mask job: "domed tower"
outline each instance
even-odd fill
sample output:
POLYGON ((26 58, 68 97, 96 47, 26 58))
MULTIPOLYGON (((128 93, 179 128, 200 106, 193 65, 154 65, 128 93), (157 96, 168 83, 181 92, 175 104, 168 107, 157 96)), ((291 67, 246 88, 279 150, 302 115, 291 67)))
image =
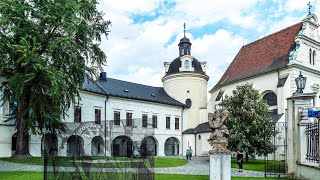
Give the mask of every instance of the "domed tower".
POLYGON ((162 79, 164 89, 168 95, 181 102, 186 104, 187 108, 184 110, 182 126, 182 131, 192 128, 194 128, 201 123, 206 122, 207 90, 207 83, 209 79, 205 72, 206 68, 206 62, 200 62, 195 58, 191 54, 191 43, 189 39, 185 35, 185 26, 184 29, 184 37, 180 40, 179 47, 179 56, 171 62, 164 62, 165 71, 165 75, 162 79))

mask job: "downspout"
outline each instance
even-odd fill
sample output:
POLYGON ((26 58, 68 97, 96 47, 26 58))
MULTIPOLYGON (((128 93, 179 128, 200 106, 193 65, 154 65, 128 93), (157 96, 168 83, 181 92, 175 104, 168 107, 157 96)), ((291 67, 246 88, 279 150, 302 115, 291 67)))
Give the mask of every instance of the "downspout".
POLYGON ((106 105, 109 98, 108 94, 106 94, 106 98, 105 102, 104 113, 105 117, 104 115, 105 119, 105 127, 104 131, 106 132, 104 132, 105 138, 105 157, 107 154, 107 124, 106 120, 107 122, 106 115, 106 105))
MULTIPOLYGON (((184 128, 183 130, 183 112, 185 107, 183 106, 182 110, 181 111, 181 130, 183 133, 184 128)), ((182 148, 181 155, 183 156, 184 153, 183 152, 184 148, 182 147, 184 147, 183 134, 181 134, 181 140, 182 148)))
POLYGON ((196 156, 196 146, 197 148, 196 143, 196 131, 195 133, 195 137, 194 135, 195 139, 195 143, 194 152, 194 156, 196 156))

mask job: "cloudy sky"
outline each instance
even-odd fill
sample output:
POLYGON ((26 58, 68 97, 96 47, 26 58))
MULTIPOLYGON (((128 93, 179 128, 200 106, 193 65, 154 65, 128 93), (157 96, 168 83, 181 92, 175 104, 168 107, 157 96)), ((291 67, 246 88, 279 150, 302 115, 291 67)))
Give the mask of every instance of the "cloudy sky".
MULTIPOLYGON (((108 73, 108 77, 154 86, 162 86, 161 78, 164 76, 164 71, 163 62, 170 62, 178 56, 178 42, 183 36, 183 24, 185 21, 187 28, 187 36, 192 42, 192 55, 201 61, 207 61, 207 73, 210 77, 208 89, 211 89, 220 78, 242 45, 247 44, 267 35, 299 22, 305 17, 308 12, 308 8, 307 4, 309 0, 192 0, 101 0, 98 9, 104 12, 106 20, 111 20, 112 24, 108 38, 103 40, 101 47, 107 55, 107 65, 104 69, 108 73)), ((310 0, 312 6, 311 11, 320 17, 320 0, 310 0)))

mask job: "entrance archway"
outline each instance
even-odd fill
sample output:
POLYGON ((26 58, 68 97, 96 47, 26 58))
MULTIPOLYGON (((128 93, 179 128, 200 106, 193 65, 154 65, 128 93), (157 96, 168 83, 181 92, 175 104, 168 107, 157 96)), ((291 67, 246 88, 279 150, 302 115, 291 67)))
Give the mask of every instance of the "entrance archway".
POLYGON ((84 143, 82 137, 75 135, 73 135, 69 137, 67 141, 67 156, 78 156, 83 155, 84 151, 83 147, 84 145, 84 143))
POLYGON ((174 137, 171 137, 167 139, 165 143, 165 155, 168 156, 175 156, 179 155, 179 147, 180 143, 178 139, 174 137))
POLYGON ((52 156, 57 156, 58 148, 58 139, 56 135, 56 134, 51 133, 47 133, 42 137, 41 146, 41 155, 52 156))
POLYGON ((114 156, 127 157, 131 157, 132 155, 132 142, 131 138, 130 138, 126 136, 119 136, 115 138, 112 143, 112 155, 114 156))
POLYGON ((102 137, 100 136, 96 136, 92 139, 91 148, 91 152, 93 156, 102 155, 104 154, 104 142, 102 137))
POLYGON ((141 155, 144 156, 156 156, 157 154, 157 149, 158 145, 157 141, 154 137, 150 136, 147 137, 142 140, 140 150, 141 148, 141 155))

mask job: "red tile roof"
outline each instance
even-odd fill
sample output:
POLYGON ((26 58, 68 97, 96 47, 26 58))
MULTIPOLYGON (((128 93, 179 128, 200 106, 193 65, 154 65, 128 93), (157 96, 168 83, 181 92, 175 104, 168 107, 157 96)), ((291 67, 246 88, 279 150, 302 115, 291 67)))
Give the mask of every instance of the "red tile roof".
POLYGON ((222 77, 213 89, 217 88, 218 86, 248 77, 270 71, 278 69, 288 64, 290 51, 295 48, 295 37, 299 32, 302 26, 301 22, 284 29, 253 42, 242 47, 229 66, 222 77))

